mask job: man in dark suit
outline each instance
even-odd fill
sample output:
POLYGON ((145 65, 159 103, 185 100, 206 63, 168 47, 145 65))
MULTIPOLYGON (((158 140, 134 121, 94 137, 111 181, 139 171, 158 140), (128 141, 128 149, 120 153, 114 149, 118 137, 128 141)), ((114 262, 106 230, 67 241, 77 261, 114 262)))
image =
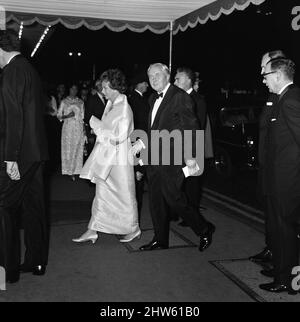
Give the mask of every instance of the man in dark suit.
MULTIPOLYGON (((262 110, 259 121, 259 132, 258 155, 258 161, 259 165, 258 176, 258 187, 257 191, 258 197, 262 204, 264 209, 265 215, 265 248, 259 253, 249 257, 251 261, 259 263, 265 263, 265 265, 270 265, 272 258, 272 253, 270 247, 268 227, 269 227, 267 223, 268 219, 268 215, 266 207, 266 186, 263 174, 264 172, 264 167, 269 165, 264 164, 264 154, 266 150, 265 144, 265 140, 269 123, 269 117, 272 112, 272 108, 274 104, 276 104, 278 97, 276 93, 270 93, 269 97, 266 104, 262 110)), ((261 61, 261 75, 263 75, 265 71, 267 65, 272 59, 281 58, 286 58, 285 54, 280 50, 273 50, 275 51, 268 52, 263 55, 261 61)))
MULTIPOLYGON (((147 132, 149 109, 148 99, 144 95, 147 91, 149 85, 148 84, 146 73, 138 73, 132 80, 132 85, 134 86, 134 90, 129 94, 128 98, 129 104, 133 112, 134 124, 134 130, 142 130, 147 132)), ((145 178, 146 174, 145 167, 138 164, 134 167, 135 173, 136 195, 138 205, 138 209, 139 221, 140 223, 141 209, 142 209, 143 197, 145 178)))
MULTIPOLYGON (((212 241, 212 236, 215 230, 215 226, 209 222, 199 213, 199 209, 193 206, 182 191, 185 176, 183 171, 187 170, 188 175, 195 175, 201 165, 197 164, 196 160, 184 157, 179 161, 175 162, 175 158, 174 153, 178 148, 176 140, 170 140, 170 145, 167 151, 161 142, 156 147, 154 142, 155 136, 170 133, 174 131, 180 132, 182 137, 185 130, 189 130, 193 133, 200 129, 194 110, 194 105, 193 101, 187 93, 175 86, 169 84, 170 73, 166 65, 159 63, 151 65, 148 69, 148 75, 151 86, 158 95, 152 94, 149 99, 150 110, 148 122, 148 130, 149 150, 151 154, 147 168, 147 173, 149 192, 149 199, 150 209, 154 230, 154 239, 149 243, 139 248, 143 251, 169 248, 169 234, 170 216, 171 212, 175 212, 186 221, 195 233, 200 239, 199 251, 203 251, 209 247, 212 241), (164 155, 170 157, 170 162, 167 164, 163 162, 164 155), (154 162, 154 153, 158 159, 158 163, 154 162)), ((133 153, 140 152, 145 145, 140 139, 133 147, 133 153)), ((187 143, 195 147, 196 142, 193 140, 187 143)), ((182 152, 188 147, 183 146, 182 152)))
MULTIPOLYGON (((195 113, 199 122, 201 130, 205 130, 207 117, 207 109, 205 101, 202 95, 198 93, 193 89, 193 85, 195 80, 195 75, 193 71, 189 68, 185 67, 180 67, 182 68, 178 68, 175 76, 175 80, 174 84, 189 94, 193 100, 195 104, 195 113)), ((187 197, 194 206, 198 208, 200 206, 201 192, 202 176, 191 176, 186 178, 184 184, 184 191, 187 197)), ((178 225, 185 226, 189 226, 185 221, 181 221, 178 225)))
POLYGON ((194 101, 195 103, 195 112, 198 120, 200 124, 200 129, 205 131, 207 116, 207 108, 206 103, 203 96, 197 92, 193 89, 193 85, 195 80, 195 75, 193 71, 189 68, 185 67, 180 67, 182 68, 178 68, 175 76, 175 80, 174 84, 188 93, 194 101))
POLYGON ((2 70, 0 86, 0 130, 0 226, 0 265, 5 268, 7 281, 12 283, 19 281, 19 272, 31 272, 35 275, 44 275, 48 258, 48 225, 45 213, 43 175, 43 163, 48 157, 46 137, 44 126, 45 101, 39 76, 30 64, 19 52, 20 44, 17 33, 11 30, 0 31, 0 66, 2 70), (26 249, 24 263, 20 266, 20 239, 17 214, 22 207, 24 235, 26 249))
POLYGON ((91 128, 89 124, 89 119, 90 121, 91 116, 94 116, 101 120, 105 107, 105 100, 102 93, 102 87, 101 82, 102 81, 98 80, 95 83, 95 88, 96 92, 94 95, 90 95, 85 103, 85 109, 84 120, 87 139, 88 140, 87 147, 87 151, 88 155, 90 154, 94 146, 95 142, 95 135, 91 132, 91 128))
POLYGON ((295 65, 291 60, 279 58, 271 60, 266 66, 263 75, 264 81, 270 92, 278 95, 277 103, 272 107, 272 111, 268 116, 268 121, 267 132, 265 138, 265 148, 263 173, 266 191, 266 200, 268 216, 268 221, 267 221, 270 245, 273 256, 272 260, 274 268, 270 270, 262 270, 262 274, 274 278, 273 282, 259 285, 261 289, 271 292, 282 292, 286 291, 293 295, 296 292, 291 287, 292 277, 292 269, 299 264, 299 248, 297 236, 297 224, 300 214, 300 89, 293 84, 293 80, 295 69, 295 65))

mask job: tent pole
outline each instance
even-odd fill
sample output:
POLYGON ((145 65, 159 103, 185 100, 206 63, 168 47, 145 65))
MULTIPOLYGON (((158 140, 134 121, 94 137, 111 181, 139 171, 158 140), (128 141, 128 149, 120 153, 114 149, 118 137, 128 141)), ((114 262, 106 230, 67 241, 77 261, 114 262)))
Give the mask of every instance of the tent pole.
POLYGON ((172 66, 172 54, 173 38, 173 21, 170 21, 170 37, 169 52, 169 68, 171 74, 172 66))

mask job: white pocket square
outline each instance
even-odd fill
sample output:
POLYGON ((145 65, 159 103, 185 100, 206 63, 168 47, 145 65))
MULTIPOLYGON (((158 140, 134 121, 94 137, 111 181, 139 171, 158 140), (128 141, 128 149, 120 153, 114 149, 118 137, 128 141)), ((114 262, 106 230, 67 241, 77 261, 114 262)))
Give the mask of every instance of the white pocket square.
POLYGON ((271 121, 272 122, 276 121, 277 119, 276 118, 272 118, 271 121))

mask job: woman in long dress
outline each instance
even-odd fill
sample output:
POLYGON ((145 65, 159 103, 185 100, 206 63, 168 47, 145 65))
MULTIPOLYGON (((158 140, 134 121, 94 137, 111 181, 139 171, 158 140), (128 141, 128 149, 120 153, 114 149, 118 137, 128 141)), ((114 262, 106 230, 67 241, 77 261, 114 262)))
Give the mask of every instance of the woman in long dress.
POLYGON ((140 237, 141 233, 138 221, 137 204, 135 196, 135 185, 133 163, 131 151, 131 143, 129 137, 133 130, 133 113, 127 101, 127 97, 123 94, 125 91, 125 78, 122 72, 117 69, 109 69, 101 75, 102 91, 108 101, 101 121, 92 115, 90 121, 90 125, 97 137, 95 145, 81 172, 80 177, 90 180, 96 184, 96 191, 92 206, 92 215, 88 225, 88 229, 81 237, 72 240, 75 242, 96 241, 98 237, 98 232, 102 232, 111 234, 124 235, 120 242, 129 242, 136 238, 140 237))
POLYGON ((61 137, 61 150, 62 172, 63 175, 69 175, 74 182, 75 179, 75 175, 78 175, 82 169, 83 165, 83 152, 85 140, 84 127, 84 104, 82 100, 77 97, 78 87, 73 84, 69 90, 69 96, 62 100, 60 107, 57 113, 57 117, 63 122, 61 137))

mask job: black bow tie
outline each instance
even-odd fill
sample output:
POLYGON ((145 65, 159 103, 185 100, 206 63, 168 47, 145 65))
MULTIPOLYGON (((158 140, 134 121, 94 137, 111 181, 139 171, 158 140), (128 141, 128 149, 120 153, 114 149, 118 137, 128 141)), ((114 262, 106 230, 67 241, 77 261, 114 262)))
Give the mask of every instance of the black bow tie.
POLYGON ((159 97, 163 98, 163 92, 159 93, 156 93, 155 98, 155 99, 159 99, 159 97))

